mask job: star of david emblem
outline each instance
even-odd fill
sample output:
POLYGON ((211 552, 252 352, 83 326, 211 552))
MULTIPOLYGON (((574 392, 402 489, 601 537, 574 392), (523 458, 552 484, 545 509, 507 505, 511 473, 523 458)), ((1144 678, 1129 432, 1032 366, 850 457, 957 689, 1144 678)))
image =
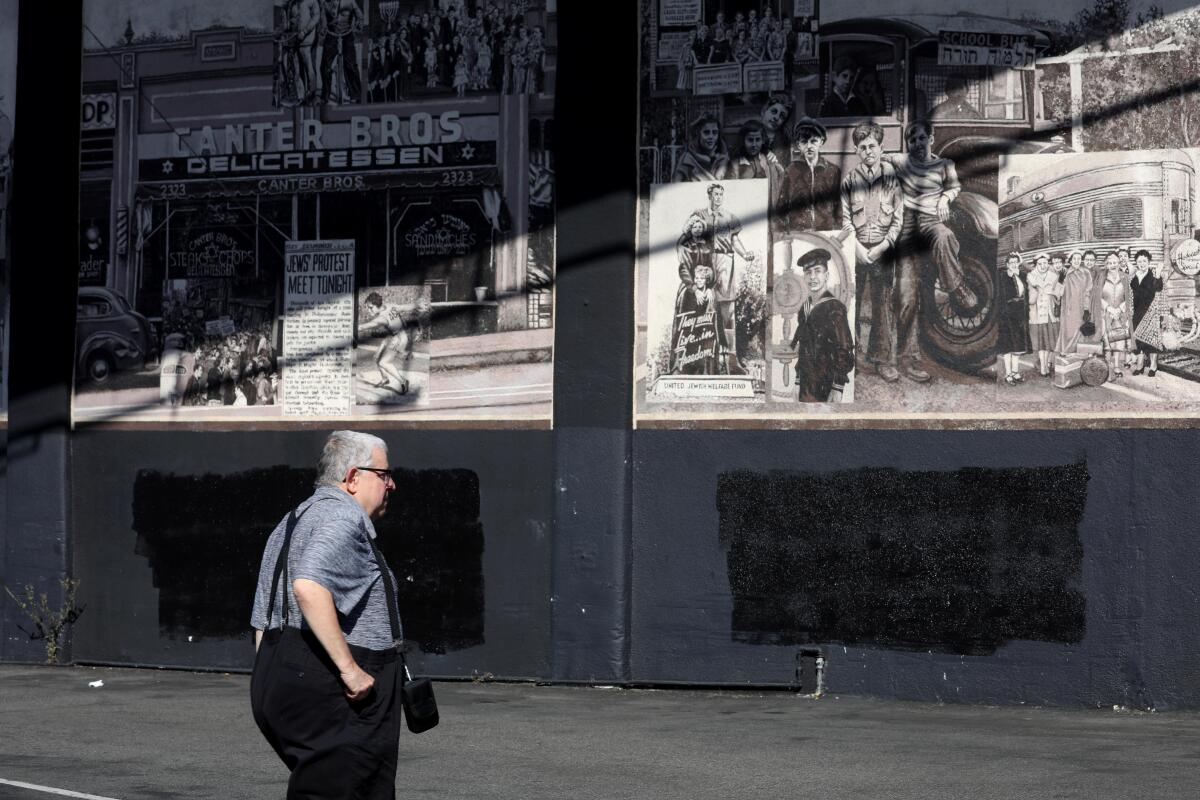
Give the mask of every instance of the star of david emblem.
POLYGON ((163 174, 171 174, 173 171, 174 164, 169 160, 164 160, 161 167, 163 174))
POLYGON ((464 160, 469 160, 473 159, 475 149, 472 144, 468 142, 464 146, 461 151, 462 156, 464 160))

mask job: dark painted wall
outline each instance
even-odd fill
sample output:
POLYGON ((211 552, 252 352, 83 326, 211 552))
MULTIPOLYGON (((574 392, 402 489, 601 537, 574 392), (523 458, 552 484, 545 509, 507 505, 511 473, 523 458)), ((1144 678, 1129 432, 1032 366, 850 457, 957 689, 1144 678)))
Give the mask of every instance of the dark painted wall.
MULTIPOLYGON (((75 660, 248 669, 252 656, 249 622, 250 606, 264 539, 291 506, 310 494, 324 432, 206 433, 97 431, 76 433, 73 443, 73 564, 88 619, 79 623, 74 640, 75 660)), ((549 675, 553 455, 551 435, 544 432, 445 432, 383 432, 392 464, 405 470, 387 515, 378 525, 382 548, 400 582, 399 600, 407 635, 418 648, 413 662, 436 675, 495 674, 522 678, 549 675)))
POLYGON ((799 651, 815 642, 828 660, 827 684, 831 690, 928 700, 1175 708, 1200 706, 1200 605, 1192 577, 1200 566, 1190 499, 1200 479, 1200 467, 1187 454, 1200 444, 1198 432, 876 432, 640 433, 635 437, 632 671, 641 680, 792 682, 799 651), (721 525, 721 476, 737 472, 822 472, 827 490, 831 471, 846 470, 841 498, 847 518, 860 518, 854 531, 791 529, 779 521, 790 512, 810 524, 814 515, 750 490, 764 516, 748 523, 761 548, 748 558, 721 525), (1042 546, 1012 547, 1025 533, 1000 511, 1002 490, 1016 496, 1010 476, 975 472, 966 493, 983 498, 988 517, 962 519, 962 549, 947 548, 943 524, 965 501, 947 491, 956 476, 933 476, 946 495, 933 494, 894 515, 895 497, 851 485, 862 466, 898 468, 916 480, 965 468, 1042 472, 1046 500, 1061 504, 1062 517, 1027 500, 1030 525, 1040 525, 1042 546), (734 587, 763 586, 768 600, 797 600, 773 590, 781 564, 793 573, 793 586, 831 590, 823 617, 792 608, 784 619, 816 619, 816 635, 804 638, 782 624, 776 641, 737 630, 734 587), (995 641, 988 616, 1005 597, 1025 600, 1013 638, 995 641), (898 552, 882 572, 862 534, 880 521, 898 552), (1080 506, 1078 575, 1071 574, 1072 507, 1080 506), (871 604, 881 612, 865 631, 845 623, 871 604), (982 529, 995 541, 981 569, 973 565, 982 529), (829 564, 805 542, 817 540, 839 557, 829 564), (1082 598, 1082 630, 1075 630, 1074 594, 1082 598), (758 568, 760 575, 730 574, 731 553, 738 568, 758 568), (952 570, 930 556, 957 558, 952 570), (762 547, 762 538, 782 533, 782 540, 762 547), (976 603, 982 613, 963 613, 963 603, 976 603), (1086 485, 1077 479, 1079 465, 1087 465, 1086 485), (948 603, 942 610, 931 601, 940 593, 948 603), (986 497, 989 480, 999 496, 986 497))

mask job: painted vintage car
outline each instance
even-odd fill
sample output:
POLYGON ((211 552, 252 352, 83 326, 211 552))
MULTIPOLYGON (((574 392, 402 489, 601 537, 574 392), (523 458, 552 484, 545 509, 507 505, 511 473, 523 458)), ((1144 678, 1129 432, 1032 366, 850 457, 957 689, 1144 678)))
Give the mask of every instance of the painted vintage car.
POLYGON ((133 309, 121 293, 102 287, 79 287, 77 299, 76 335, 76 381, 100 385, 107 382, 118 369, 141 369, 154 353, 154 338, 152 328, 147 318, 133 309))

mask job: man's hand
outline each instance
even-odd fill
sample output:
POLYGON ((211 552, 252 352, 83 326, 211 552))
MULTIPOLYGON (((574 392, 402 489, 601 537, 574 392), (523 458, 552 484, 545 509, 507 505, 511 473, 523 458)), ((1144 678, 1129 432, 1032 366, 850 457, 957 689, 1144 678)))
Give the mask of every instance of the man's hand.
POLYGON ((352 662, 349 668, 340 672, 340 676, 345 688, 346 697, 351 701, 357 701, 366 698, 373 690, 375 680, 371 675, 360 668, 356 663, 352 662))
POLYGON ((878 261, 887 250, 887 246, 886 242, 882 242, 867 250, 868 260, 872 263, 878 261))
POLYGON ((874 258, 872 255, 872 251, 864 247, 861 243, 856 241, 856 257, 858 261, 868 264, 874 263, 874 258))
POLYGON ((943 223, 948 219, 950 214, 949 201, 944 195, 938 200, 937 211, 938 220, 943 223))
POLYGON ((369 694, 374 684, 374 679, 357 665, 342 633, 332 595, 325 587, 309 579, 299 578, 293 581, 292 589, 304 618, 324 649, 338 669, 348 699, 352 701, 360 700, 369 694))
POLYGON ((748 262, 753 262, 755 259, 755 253, 752 251, 748 251, 743 255, 744 259, 748 262))

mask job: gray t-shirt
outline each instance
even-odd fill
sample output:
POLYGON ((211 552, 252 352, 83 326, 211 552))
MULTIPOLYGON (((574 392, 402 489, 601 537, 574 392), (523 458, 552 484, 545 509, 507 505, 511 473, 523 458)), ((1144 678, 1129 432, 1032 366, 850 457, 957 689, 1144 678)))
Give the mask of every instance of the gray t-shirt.
MULTIPOLYGON (((385 591, 367 536, 374 538, 376 534, 370 518, 350 495, 335 487, 320 487, 295 510, 299 518, 293 533, 289 549, 288 572, 290 581, 302 578, 314 581, 331 592, 344 636, 349 644, 376 650, 392 649, 393 644, 385 591)), ((266 617, 271 584, 277 560, 284 541, 289 514, 283 518, 268 539, 261 564, 251 621, 252 627, 262 630, 281 627, 284 582, 281 574, 270 626, 266 617)), ((308 628, 292 592, 288 586, 289 626, 308 628)))

